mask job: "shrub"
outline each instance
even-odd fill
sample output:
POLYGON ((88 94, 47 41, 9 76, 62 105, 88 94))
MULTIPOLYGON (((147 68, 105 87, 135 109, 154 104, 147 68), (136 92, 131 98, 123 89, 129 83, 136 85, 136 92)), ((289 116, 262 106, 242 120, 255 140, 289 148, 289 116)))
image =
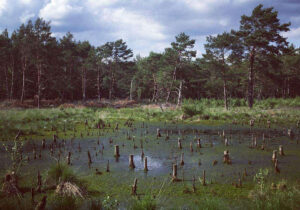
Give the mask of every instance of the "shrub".
POLYGON ((151 195, 146 195, 141 199, 134 199, 133 203, 130 209, 135 210, 155 210, 157 208, 156 201, 151 195))

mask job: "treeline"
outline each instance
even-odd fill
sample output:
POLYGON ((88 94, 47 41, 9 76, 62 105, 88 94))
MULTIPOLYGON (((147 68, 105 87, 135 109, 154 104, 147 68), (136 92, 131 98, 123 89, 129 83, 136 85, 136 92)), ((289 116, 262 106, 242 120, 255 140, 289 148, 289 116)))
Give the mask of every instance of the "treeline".
POLYGON ((101 46, 93 46, 87 41, 76 41, 70 32, 60 39, 53 37, 51 31, 50 23, 38 18, 35 22, 29 21, 21 26, 10 35, 5 29, 0 36, 0 99, 18 99, 22 102, 26 99, 36 99, 38 107, 41 99, 59 99, 67 101, 108 98, 127 98, 139 100, 146 99, 153 101, 176 102, 179 106, 183 98, 199 99, 204 98, 224 98, 224 108, 228 108, 228 98, 244 98, 248 100, 248 105, 252 107, 254 99, 273 97, 294 97, 300 95, 300 50, 289 44, 281 34, 289 29, 290 23, 281 24, 277 16, 277 11, 258 5, 252 12, 250 16, 242 15, 239 30, 234 30, 213 36, 208 36, 205 46, 206 53, 200 58, 196 58, 196 52, 193 48, 197 42, 184 33, 177 35, 171 45, 161 53, 152 52, 146 57, 137 56, 133 59, 133 52, 122 39, 112 42, 108 42, 101 46))

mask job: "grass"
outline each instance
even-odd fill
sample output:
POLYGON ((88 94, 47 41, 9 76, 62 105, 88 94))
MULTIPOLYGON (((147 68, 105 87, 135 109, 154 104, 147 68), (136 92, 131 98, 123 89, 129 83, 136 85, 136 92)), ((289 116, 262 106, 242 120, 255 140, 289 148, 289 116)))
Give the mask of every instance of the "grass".
MULTIPOLYGON (((256 101, 253 109, 247 109, 245 100, 237 99, 229 100, 230 110, 223 109, 223 100, 185 100, 181 109, 166 108, 162 111, 159 107, 145 108, 141 106, 130 108, 115 109, 111 108, 68 108, 0 110, 0 139, 7 140, 13 138, 20 129, 23 133, 20 140, 31 139, 36 140, 46 138, 48 144, 54 133, 65 139, 71 139, 75 133, 76 150, 79 136, 83 134, 82 147, 84 147, 84 141, 91 139, 95 140, 97 136, 95 126, 99 124, 106 125, 105 129, 101 129, 100 142, 106 143, 110 135, 118 145, 125 142, 126 146, 121 148, 121 155, 126 157, 126 165, 128 152, 132 152, 132 141, 127 140, 124 132, 119 136, 115 133, 111 132, 117 122, 120 128, 124 127, 124 123, 129 121, 134 123, 137 130, 131 130, 127 128, 136 138, 137 147, 142 138, 140 134, 143 129, 139 129, 142 121, 155 126, 163 126, 164 122, 169 123, 165 126, 180 126, 184 129, 188 129, 195 125, 203 131, 207 128, 202 125, 225 125, 230 127, 233 122, 241 125, 245 124, 249 126, 249 119, 255 119, 255 125, 256 129, 265 128, 267 120, 271 120, 271 126, 282 128, 291 127, 295 128, 297 120, 300 119, 299 98, 293 99, 268 99, 260 101, 256 101), (85 120, 89 120, 87 127, 92 129, 86 129, 85 120), (87 139, 88 132, 94 132, 94 137, 91 133, 87 139), (111 128, 108 128, 107 124, 111 124, 111 128), (182 115, 187 115, 183 119, 182 115)), ((111 162, 111 173, 105 173, 105 164, 94 165, 104 173, 100 176, 94 174, 94 168, 89 170, 89 174, 79 175, 75 169, 77 163, 86 157, 86 151, 83 151, 79 159, 75 159, 78 154, 72 153, 72 160, 73 166, 68 166, 61 163, 52 165, 44 171, 42 176, 46 183, 57 184, 59 180, 72 182, 86 189, 90 197, 85 201, 67 197, 59 198, 51 191, 47 192, 48 197, 47 204, 47 209, 114 209, 118 208, 139 209, 154 209, 180 207, 190 209, 299 209, 299 187, 296 183, 299 179, 295 178, 293 183, 289 183, 284 191, 280 190, 270 190, 271 183, 266 184, 263 193, 258 193, 257 188, 250 179, 243 183, 243 188, 237 188, 228 183, 218 183, 207 179, 208 185, 204 187, 197 181, 196 185, 197 191, 193 194, 191 182, 177 183, 167 183, 162 184, 163 180, 170 180, 170 176, 166 173, 154 177, 132 172, 124 171, 122 165, 111 162), (138 186, 139 199, 130 196, 130 187, 133 181, 133 173, 139 179, 138 186), (252 193, 260 196, 248 196, 252 193)), ((214 148, 205 147, 201 149, 205 156, 200 156, 202 165, 195 170, 198 179, 200 169, 207 167, 207 173, 212 177, 217 176, 210 171, 211 161, 218 154, 222 155, 224 148, 215 146, 214 148)), ((173 149, 164 141, 157 141, 155 135, 156 127, 150 126, 149 142, 147 144, 144 138, 145 153, 156 150, 158 155, 173 149)), ((13 198, 0 197, 0 209, 32 209, 29 193, 26 193, 25 197, 16 204, 13 198)), ((188 141, 183 141, 184 150, 186 150, 185 157, 192 161, 193 168, 199 159, 198 152, 188 157, 188 141)), ((20 185, 29 189, 36 184, 34 177, 28 179, 20 178, 20 185)), ((286 145, 287 151, 286 162, 299 155, 299 151, 286 145)), ((244 151, 245 155, 262 157, 268 151, 254 150, 244 151)), ((113 147, 105 143, 104 162, 113 154, 113 147)), ((242 146, 236 145, 236 147, 230 147, 230 152, 235 155, 241 150, 242 146)), ((242 135, 246 132, 245 137, 250 141, 249 127, 239 130, 242 135)), ((201 133, 204 147, 210 134, 201 133)), ((36 175, 36 171, 31 174, 27 169, 26 176, 36 175)), ((45 164, 43 159, 35 161, 39 164, 45 164)), ((186 134, 189 141, 193 138, 192 134, 186 134)), ((287 136, 279 140, 285 143, 287 136)), ((222 163, 218 163, 215 168, 221 167, 222 163)), ((214 127, 216 133, 221 127, 214 127)), ((48 157, 45 150, 42 157, 48 157)), ((287 172, 295 169, 285 168, 287 172)), ((29 147, 29 141, 23 141, 29 147)), ((139 148, 133 153, 138 154, 139 148)), ((36 200, 40 200, 39 194, 36 200)), ((213 128, 207 126, 208 130, 213 128)), ((94 141, 91 145, 96 145, 94 141)), ((175 150, 174 155, 178 155, 175 150)), ((91 151, 96 152, 90 147, 91 151)))

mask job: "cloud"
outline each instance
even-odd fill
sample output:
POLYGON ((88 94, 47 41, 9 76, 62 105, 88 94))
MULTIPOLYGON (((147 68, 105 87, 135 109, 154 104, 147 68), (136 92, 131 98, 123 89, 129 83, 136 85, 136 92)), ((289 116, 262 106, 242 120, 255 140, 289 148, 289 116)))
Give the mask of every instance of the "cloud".
MULTIPOLYGON (((252 10, 260 2, 257 0, 150 0, 145 1, 137 0, 30 0, 18 0, 14 1, 0 0, 0 28, 8 28, 10 32, 18 28, 22 22, 41 17, 48 21, 51 21, 53 35, 59 38, 69 31, 74 34, 75 40, 88 40, 94 45, 98 46, 103 44, 108 41, 113 41, 122 38, 134 52, 136 54, 147 55, 150 51, 161 52, 175 40, 175 36, 183 31, 197 41, 195 47, 199 55, 204 52, 203 45, 206 41, 206 36, 220 33, 234 29, 238 29, 241 15, 245 14, 250 15, 252 10)), ((299 14, 300 6, 300 1, 294 0, 281 1, 279 0, 264 0, 264 7, 274 6, 275 10, 279 11, 278 15, 282 23, 292 21, 291 31, 283 34, 292 42, 299 43, 300 18, 299 14)))
POLYGON ((0 0, 0 15, 1 17, 2 13, 6 8, 7 4, 7 0, 0 0))
POLYGON ((20 17, 20 19, 21 23, 25 23, 26 22, 36 16, 35 15, 35 14, 28 11, 25 11, 20 17))

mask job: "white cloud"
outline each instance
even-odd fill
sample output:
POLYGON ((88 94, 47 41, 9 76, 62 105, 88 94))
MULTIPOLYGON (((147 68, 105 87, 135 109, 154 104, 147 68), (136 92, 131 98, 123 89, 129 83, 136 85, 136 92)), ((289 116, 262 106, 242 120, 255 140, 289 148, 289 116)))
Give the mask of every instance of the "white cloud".
POLYGON ((36 16, 35 15, 34 13, 30 13, 29 11, 25 11, 20 17, 19 19, 21 23, 25 23, 26 22, 30 19, 36 16))
POLYGON ((185 4, 192 9, 197 10, 203 12, 209 12, 216 6, 225 4, 230 3, 230 0, 184 0, 185 4))
POLYGON ((19 0, 21 4, 23 4, 28 5, 32 3, 32 0, 19 0))
POLYGON ((288 32, 284 32, 283 31, 282 36, 286 37, 290 39, 292 38, 293 39, 299 39, 300 41, 300 27, 296 28, 293 28, 289 31, 288 32))
POLYGON ((7 0, 0 0, 0 15, 1 17, 2 13, 6 8, 7 4, 7 0))
POLYGON ((75 5, 76 1, 66 0, 52 0, 46 4, 46 6, 41 9, 39 13, 39 16, 47 20, 51 20, 53 25, 61 25, 64 18, 70 15, 81 13, 84 7, 75 5))

